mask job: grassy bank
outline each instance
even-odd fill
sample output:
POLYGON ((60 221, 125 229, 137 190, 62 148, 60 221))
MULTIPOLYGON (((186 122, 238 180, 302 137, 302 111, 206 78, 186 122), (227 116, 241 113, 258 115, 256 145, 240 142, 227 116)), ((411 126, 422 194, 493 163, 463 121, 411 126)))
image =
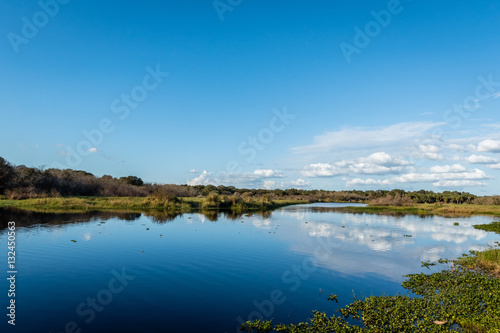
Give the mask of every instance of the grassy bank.
MULTIPOLYGON (((479 252, 475 252, 451 262, 452 266, 438 273, 428 274, 421 273, 408 275, 402 286, 415 295, 371 296, 361 300, 357 300, 339 310, 340 315, 328 317, 326 313, 314 311, 310 321, 296 324, 274 324, 270 321, 262 321, 258 320, 242 324, 241 329, 247 332, 287 332, 291 333, 346 332, 494 332, 500 332, 500 280, 497 274, 500 270, 500 249, 494 248, 479 252)), ((337 295, 330 295, 329 300, 339 302, 337 295)))
POLYGON ((14 200, 0 200, 0 207, 12 207, 29 210, 35 210, 39 211, 44 210, 53 212, 62 211, 75 211, 100 210, 104 211, 109 210, 119 210, 138 211, 155 209, 156 210, 179 210, 188 211, 200 204, 195 200, 187 200, 177 203, 157 200, 147 197, 72 197, 70 198, 45 198, 14 200))
POLYGON ((410 204, 412 205, 396 206, 387 205, 389 206, 370 205, 363 207, 353 207, 339 208, 336 210, 349 212, 370 213, 400 213, 405 214, 428 215, 453 216, 460 216, 483 215, 500 216, 500 205, 487 205, 465 204, 410 204))
MULTIPOLYGON (((93 197, 45 198, 14 200, 0 199, 0 207, 13 207, 27 210, 46 211, 54 212, 61 211, 115 210, 140 211, 152 211, 189 212, 203 210, 231 210, 237 212, 272 210, 284 206, 309 203, 306 199, 299 200, 279 199, 271 200, 265 197, 248 197, 243 199, 235 196, 211 195, 205 197, 157 197, 153 196, 143 197, 93 197)), ((384 205, 370 205, 363 207, 352 207, 336 208, 335 210, 346 212, 369 213, 385 213, 450 216, 462 216, 481 215, 500 216, 500 205, 452 204, 411 204, 402 206, 384 205)))
POLYGON ((233 210, 242 212, 247 211, 255 211, 275 209, 281 207, 296 204, 307 203, 302 200, 278 200, 263 202, 256 200, 251 200, 233 203, 222 198, 215 202, 211 201, 207 202, 206 198, 191 197, 183 198, 159 198, 151 197, 82 197, 60 198, 45 198, 14 200, 0 199, 0 207, 11 207, 28 210, 52 212, 67 212, 71 211, 78 212, 93 210, 108 211, 108 210, 115 211, 121 210, 128 211, 145 211, 190 212, 202 210, 233 210))

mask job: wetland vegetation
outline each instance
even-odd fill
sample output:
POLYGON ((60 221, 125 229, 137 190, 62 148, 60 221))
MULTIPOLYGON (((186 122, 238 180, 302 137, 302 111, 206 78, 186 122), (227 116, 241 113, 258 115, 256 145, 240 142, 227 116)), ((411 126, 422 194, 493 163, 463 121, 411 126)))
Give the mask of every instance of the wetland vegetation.
MULTIPOLYGON (((239 327, 246 332, 328 333, 326 332, 447 332, 451 331, 462 332, 500 332, 500 248, 491 248, 484 251, 473 251, 453 261, 440 260, 440 263, 450 264, 449 268, 436 273, 428 274, 423 273, 406 275, 402 286, 409 291, 408 295, 384 296, 372 296, 357 300, 339 309, 337 315, 329 316, 325 312, 313 311, 310 321, 296 324, 273 324, 272 320, 266 321, 258 320, 245 322, 239 327)), ((339 302, 337 295, 331 294, 327 300, 339 302)))
POLYGON ((270 210, 287 205, 319 202, 366 203, 367 207, 342 208, 353 212, 384 213, 388 212, 417 214, 421 215, 432 214, 451 216, 466 216, 475 214, 492 215, 500 215, 500 196, 477 196, 466 192, 448 191, 440 193, 423 190, 417 191, 391 190, 361 191, 357 190, 335 191, 295 189, 276 189, 272 190, 235 188, 235 186, 150 184, 135 176, 126 176, 117 178, 107 175, 99 177, 85 171, 68 169, 64 170, 14 166, 0 156, 0 206, 8 206, 36 210, 56 211, 109 210, 187 212, 205 210, 221 210, 238 212, 270 210))
MULTIPOLYGON (((223 211, 236 218, 244 214, 260 212, 262 214, 283 206, 319 202, 348 202, 370 204, 362 207, 350 207, 334 208, 340 212, 357 213, 459 216, 484 215, 500 216, 500 196, 481 197, 465 192, 446 192, 390 190, 362 191, 335 191, 292 189, 240 189, 230 186, 196 185, 198 186, 149 184, 134 176, 115 178, 107 175, 99 177, 84 171, 35 168, 12 165, 0 157, 0 207, 11 207, 40 212, 54 212, 58 213, 104 211, 115 214, 141 212, 157 221, 171 220, 180 214, 192 212, 201 212, 210 220, 217 220, 218 213, 223 211)), ((473 251, 455 260, 441 260, 440 264, 448 264, 449 268, 430 274, 421 273, 407 275, 402 285, 408 291, 408 295, 384 296, 373 296, 359 299, 341 308, 332 317, 321 311, 313 311, 310 321, 296 324, 276 324, 271 321, 256 320, 242 324, 241 329, 248 332, 381 332, 385 331, 442 332, 451 331, 478 332, 500 332, 500 248, 490 248, 483 251, 473 251)), ((475 225, 474 228, 490 232, 500 233, 500 221, 489 224, 475 225)), ((324 301, 343 302, 337 295, 333 294, 324 301)), ((424 263, 424 267, 435 264, 424 263)))

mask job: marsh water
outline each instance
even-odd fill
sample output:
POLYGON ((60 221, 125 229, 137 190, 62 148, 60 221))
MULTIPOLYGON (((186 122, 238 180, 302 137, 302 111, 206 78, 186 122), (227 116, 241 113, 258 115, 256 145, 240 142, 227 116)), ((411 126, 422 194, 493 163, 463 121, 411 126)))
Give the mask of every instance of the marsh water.
POLYGON ((475 249, 480 249, 500 239, 498 235, 475 229, 471 225, 492 222, 492 217, 447 218, 434 216, 354 214, 334 211, 342 204, 313 204, 287 207, 266 214, 248 214, 240 216, 228 214, 184 214, 176 216, 149 216, 139 213, 94 212, 73 214, 34 213, 15 210, 0 210, 0 259, 3 275, 7 273, 7 221, 16 221, 16 326, 7 325, 8 280, 2 279, 0 287, 2 315, 0 332, 237 332, 238 323, 250 319, 272 319, 286 323, 307 320, 314 308, 334 315, 336 309, 358 298, 371 295, 407 293, 400 285, 406 274, 431 271, 420 266, 422 261, 450 258, 475 249), (329 293, 338 294, 339 304, 327 301, 329 293))

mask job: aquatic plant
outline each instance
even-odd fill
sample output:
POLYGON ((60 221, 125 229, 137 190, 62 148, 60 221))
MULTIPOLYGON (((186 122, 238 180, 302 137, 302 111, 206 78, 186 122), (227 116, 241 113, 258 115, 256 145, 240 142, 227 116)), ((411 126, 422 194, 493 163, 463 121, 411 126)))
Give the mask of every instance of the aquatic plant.
POLYGON ((247 322, 241 325, 240 329, 247 332, 285 332, 289 333, 354 332, 447 332, 452 331, 475 332, 500 332, 500 280, 486 269, 471 270, 470 262, 474 262, 478 267, 482 267, 481 256, 485 256, 491 250, 495 250, 497 257, 489 259, 498 259, 498 249, 492 249, 482 252, 474 252, 467 256, 466 262, 460 258, 456 260, 451 268, 436 273, 428 274, 408 274, 402 286, 414 295, 378 296, 371 296, 361 300, 357 300, 339 310, 340 314, 329 317, 323 312, 313 311, 310 321, 296 324, 281 324, 273 325, 271 321, 259 321, 247 322))
POLYGON ((500 234, 500 221, 495 221, 497 222, 494 222, 487 224, 474 225, 473 227, 476 229, 482 230, 490 232, 494 232, 500 234))

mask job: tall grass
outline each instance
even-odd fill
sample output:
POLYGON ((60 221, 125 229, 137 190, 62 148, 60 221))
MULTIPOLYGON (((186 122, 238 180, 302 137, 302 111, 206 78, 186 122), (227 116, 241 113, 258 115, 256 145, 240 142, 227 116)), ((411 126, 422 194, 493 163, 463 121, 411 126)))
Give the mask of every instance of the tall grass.
POLYGON ((461 257, 454 261, 455 264, 470 270, 480 271, 493 276, 500 277, 500 248, 491 248, 483 251, 470 251, 470 254, 465 254, 461 257))

